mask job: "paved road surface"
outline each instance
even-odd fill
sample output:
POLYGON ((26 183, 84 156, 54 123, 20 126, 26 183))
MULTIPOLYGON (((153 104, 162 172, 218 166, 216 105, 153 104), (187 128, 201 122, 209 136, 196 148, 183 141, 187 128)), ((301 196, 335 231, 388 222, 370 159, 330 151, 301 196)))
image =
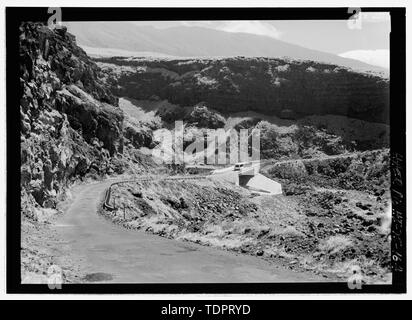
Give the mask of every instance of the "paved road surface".
POLYGON ((294 272, 275 265, 257 257, 247 256, 203 246, 164 238, 139 231, 127 230, 111 223, 97 214, 97 208, 105 190, 114 180, 74 187, 74 201, 63 216, 56 222, 54 227, 63 241, 64 246, 69 247, 72 261, 80 261, 80 270, 86 274, 103 273, 109 274, 114 278, 104 281, 116 283, 155 283, 164 282, 171 283, 196 282, 200 283, 221 282, 290 282, 321 281, 325 279, 308 274, 294 272))

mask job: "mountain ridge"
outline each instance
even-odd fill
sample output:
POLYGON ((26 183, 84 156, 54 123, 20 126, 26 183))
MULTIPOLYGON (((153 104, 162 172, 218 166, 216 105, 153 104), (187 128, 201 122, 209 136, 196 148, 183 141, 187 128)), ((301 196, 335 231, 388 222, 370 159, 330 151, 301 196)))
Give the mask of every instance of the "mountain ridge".
POLYGON ((165 29, 159 29, 149 26, 136 26, 129 22, 113 22, 109 23, 95 22, 66 22, 69 31, 75 35, 79 45, 102 51, 106 49, 118 49, 136 53, 147 52, 178 57, 232 57, 237 56, 254 57, 258 56, 273 57, 284 57, 328 63, 332 63, 351 68, 355 70, 380 72, 387 76, 388 70, 353 59, 346 58, 333 54, 310 49, 266 36, 243 33, 234 33, 199 27, 173 27, 165 29))

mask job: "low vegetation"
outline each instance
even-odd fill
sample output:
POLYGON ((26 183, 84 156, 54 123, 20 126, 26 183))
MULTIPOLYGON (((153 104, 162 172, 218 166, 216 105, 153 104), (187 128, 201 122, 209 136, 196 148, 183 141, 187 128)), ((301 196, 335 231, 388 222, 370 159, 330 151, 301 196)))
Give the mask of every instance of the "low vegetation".
POLYGON ((106 217, 127 228, 142 230, 170 238, 187 241, 253 255, 281 263, 290 268, 298 270, 309 270, 334 280, 344 279, 350 275, 352 267, 361 267, 366 282, 390 282, 390 249, 387 230, 382 226, 388 206, 387 202, 378 201, 369 194, 352 190, 332 191, 317 189, 313 186, 300 195, 257 196, 240 187, 207 179, 200 179, 120 184, 113 188, 112 196, 118 207, 113 211, 102 211, 106 217))

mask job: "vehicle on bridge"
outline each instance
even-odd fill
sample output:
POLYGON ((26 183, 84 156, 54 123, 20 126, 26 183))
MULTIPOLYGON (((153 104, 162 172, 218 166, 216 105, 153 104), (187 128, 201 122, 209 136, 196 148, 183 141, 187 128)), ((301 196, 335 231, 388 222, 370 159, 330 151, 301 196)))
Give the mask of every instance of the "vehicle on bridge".
POLYGON ((235 171, 239 171, 243 169, 243 168, 250 167, 252 166, 252 162, 238 162, 240 163, 236 163, 233 170, 235 171))

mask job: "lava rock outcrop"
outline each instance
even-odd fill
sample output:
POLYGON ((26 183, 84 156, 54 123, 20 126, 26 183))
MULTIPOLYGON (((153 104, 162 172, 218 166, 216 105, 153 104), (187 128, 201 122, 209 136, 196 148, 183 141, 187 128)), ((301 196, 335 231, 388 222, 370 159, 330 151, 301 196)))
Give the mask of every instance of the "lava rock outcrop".
POLYGON ((108 71, 106 75, 114 93, 119 96, 125 96, 137 99, 150 99, 154 96, 182 106, 193 106, 204 101, 208 107, 224 114, 245 111, 253 111, 290 119, 296 119, 310 115, 341 115, 370 122, 389 123, 389 81, 381 76, 370 73, 360 73, 340 66, 309 61, 274 58, 247 58, 243 57, 218 59, 166 60, 149 60, 114 57, 97 59, 99 65, 108 71))
MULTIPOLYGON (((123 152, 123 113, 118 106, 118 100, 100 79, 100 69, 75 42, 75 38, 63 28, 52 30, 39 23, 25 23, 20 26, 20 96, 21 147, 21 172, 22 202, 28 201, 36 206, 55 207, 57 200, 69 183, 88 174, 100 175, 112 173, 121 169, 117 157, 123 152)), ((22 203, 22 207, 30 211, 30 207, 22 203)), ((29 216, 30 212, 23 212, 29 216)))

